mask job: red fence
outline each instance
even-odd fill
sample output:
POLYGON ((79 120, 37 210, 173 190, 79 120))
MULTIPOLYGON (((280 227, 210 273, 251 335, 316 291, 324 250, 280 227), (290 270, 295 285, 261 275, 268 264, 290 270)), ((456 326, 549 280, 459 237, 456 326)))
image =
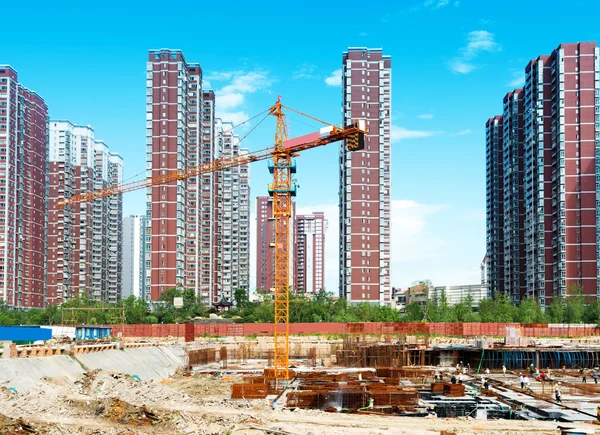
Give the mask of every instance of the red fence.
MULTIPOLYGON (((410 322, 389 323, 379 322, 365 322, 363 323, 300 323, 290 324, 290 334, 294 335, 339 334, 372 334, 381 335, 408 334, 406 335, 425 333, 437 335, 456 336, 505 336, 507 327, 516 327, 520 328, 522 336, 533 337, 575 337, 595 335, 600 335, 600 328, 594 325, 562 325, 501 323, 432 323, 410 322)), ((113 325, 113 335, 121 333, 123 337, 185 337, 187 342, 196 336, 246 336, 251 335, 268 336, 273 334, 273 324, 246 323, 242 324, 215 324, 159 324, 113 325)))

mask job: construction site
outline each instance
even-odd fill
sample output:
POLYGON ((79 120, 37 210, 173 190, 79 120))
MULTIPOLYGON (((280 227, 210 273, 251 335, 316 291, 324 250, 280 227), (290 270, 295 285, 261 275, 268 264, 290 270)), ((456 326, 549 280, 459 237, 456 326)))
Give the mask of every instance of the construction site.
POLYGON ((600 365, 600 330, 594 325, 565 325, 382 323, 353 324, 294 324, 289 338, 289 365, 286 378, 276 375, 272 324, 112 325, 112 336, 93 340, 60 340, 60 329, 53 330, 54 338, 45 344, 17 344, 6 341, 0 349, 0 433, 5 434, 339 434, 596 434, 597 408, 600 404, 600 387, 595 369, 600 365), (296 328, 305 330, 305 335, 294 335, 296 328))

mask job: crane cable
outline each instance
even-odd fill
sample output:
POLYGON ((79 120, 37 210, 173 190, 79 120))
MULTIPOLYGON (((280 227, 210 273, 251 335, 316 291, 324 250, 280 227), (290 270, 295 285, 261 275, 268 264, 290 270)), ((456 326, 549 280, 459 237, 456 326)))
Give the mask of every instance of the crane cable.
POLYGON ((334 124, 326 122, 315 117, 314 117, 302 112, 289 107, 282 104, 281 107, 283 107, 296 113, 326 125, 329 126, 334 124))
MULTIPOLYGON (((231 131, 238 127, 239 127, 249 122, 263 114, 270 111, 270 107, 262 112, 234 126, 228 130, 218 133, 221 134, 226 133, 231 131)), ((147 169, 144 170, 125 179, 118 184, 123 184, 130 180, 134 179, 138 177, 147 172, 147 169)), ((249 133, 243 138, 245 138, 262 122, 268 117, 268 113, 256 126, 251 129, 249 133)), ((177 157, 177 154, 166 161, 169 163, 177 157)), ((197 148, 197 144, 195 147, 197 148)))

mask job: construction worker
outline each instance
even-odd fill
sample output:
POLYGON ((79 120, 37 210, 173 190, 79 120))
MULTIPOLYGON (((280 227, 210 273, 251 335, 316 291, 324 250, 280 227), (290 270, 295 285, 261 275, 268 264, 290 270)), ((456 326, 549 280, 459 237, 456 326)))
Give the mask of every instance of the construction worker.
POLYGON ((587 376, 588 374, 587 369, 583 369, 582 372, 582 383, 587 383, 587 376))
POLYGON ((505 365, 502 366, 503 375, 506 376, 506 373, 507 369, 505 365))
POLYGON ((593 377, 595 384, 598 384, 598 378, 599 376, 596 370, 594 370, 593 375, 593 377))
POLYGON ((555 383, 554 390, 555 398, 556 402, 561 403, 562 403, 561 396, 561 384, 559 381, 556 385, 555 383))
POLYGON ((523 380, 525 387, 525 389, 531 391, 530 381, 528 376, 526 375, 525 375, 523 380))
POLYGON ((597 409, 597 418, 599 422, 600 420, 600 406, 598 406, 597 409))
POLYGON ((485 374, 490 374, 490 370, 491 369, 487 368, 486 367, 485 374))
POLYGON ((522 373, 519 374, 520 378, 519 376, 520 381, 521 389, 524 389, 525 384, 524 379, 524 377, 522 373))

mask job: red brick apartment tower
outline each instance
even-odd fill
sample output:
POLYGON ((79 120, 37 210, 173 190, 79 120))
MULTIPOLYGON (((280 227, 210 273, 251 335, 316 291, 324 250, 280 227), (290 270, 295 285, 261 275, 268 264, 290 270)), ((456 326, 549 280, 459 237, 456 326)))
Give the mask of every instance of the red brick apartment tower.
MULTIPOLYGON (((189 95, 193 75, 196 82, 199 74, 190 74, 190 67, 195 68, 186 63, 183 53, 178 50, 161 49, 150 51, 147 66, 147 177, 159 176, 171 171, 185 168, 191 164, 188 160, 190 131, 195 128, 190 125, 191 107, 198 109, 201 94, 193 104, 189 95)), ((147 239, 146 280, 151 300, 157 300, 163 292, 171 288, 187 286, 185 271, 185 255, 190 251, 186 249, 186 230, 188 203, 188 181, 181 180, 167 185, 155 186, 147 190, 147 239)))
MULTIPOLYGON (((257 222, 256 230, 257 238, 256 245, 257 260, 256 267, 256 282, 255 289, 269 293, 274 291, 274 246, 275 231, 271 197, 263 196, 258 196, 256 200, 257 214, 256 218, 257 222)), ((290 247, 290 276, 289 280, 293 291, 297 292, 295 279, 296 271, 296 265, 295 249, 290 247)), ((295 222, 296 212, 296 203, 292 201, 292 210, 290 218, 290 222, 295 222)), ((290 224, 290 244, 293 243, 294 235, 292 232, 295 226, 290 224)))
POLYGON ((488 275, 487 280, 488 294, 493 295, 497 292, 504 292, 504 240, 503 233, 504 229, 503 192, 503 121, 501 116, 496 116, 487 120, 486 127, 486 201, 487 231, 486 240, 488 263, 488 275))
POLYGON ((389 305, 391 296, 390 277, 390 217, 391 195, 391 143, 390 138, 391 120, 391 57, 383 54, 381 49, 350 48, 343 55, 342 89, 343 93, 343 119, 345 123, 355 119, 366 119, 369 132, 365 138, 365 148, 362 152, 349 153, 344 142, 340 146, 340 295, 346 297, 350 303, 368 302, 383 305, 389 305))
POLYGON ((315 212, 309 215, 300 215, 296 216, 294 228, 294 254, 295 256, 294 267, 296 271, 294 288, 297 293, 315 294, 325 288, 324 279, 324 272, 325 234, 327 223, 323 212, 315 212))
POLYGON ((67 121, 52 121, 50 122, 49 161, 50 168, 49 177, 48 247, 47 288, 47 304, 52 305, 59 304, 80 294, 87 293, 91 286, 92 243, 93 237, 92 202, 86 202, 70 207, 61 207, 57 205, 58 200, 75 195, 93 191, 94 174, 93 165, 94 132, 91 127, 75 125, 67 121))
POLYGON ((48 109, 42 97, 18 84, 17 71, 8 66, 0 66, 0 296, 10 307, 43 307, 45 303, 46 263, 47 243, 46 234, 48 167, 48 109))
POLYGON ((541 56, 529 63, 526 69, 524 120, 524 158, 526 273, 526 296, 538 299, 543 307, 551 303, 554 296, 570 294, 574 285, 582 286, 584 295, 595 298, 598 293, 598 271, 596 262, 598 247, 596 218, 598 214, 596 180, 598 137, 599 84, 596 76, 600 71, 598 64, 598 49, 595 43, 562 44, 548 56, 541 56))
MULTIPOLYGON (((571 295, 576 286, 581 287, 588 301, 595 300, 600 292, 600 284, 597 260, 599 256, 600 217, 600 183, 597 178, 600 150, 600 80, 599 50, 595 43, 560 44, 549 56, 541 56, 527 64, 525 87, 505 98, 504 121, 517 116, 516 131, 505 132, 505 137, 512 136, 510 144, 505 143, 505 161, 514 159, 511 153, 521 156, 522 166, 512 164, 510 170, 522 170, 522 192, 515 192, 510 180, 505 176, 504 208, 506 217, 510 213, 522 215, 523 242, 524 261, 509 263, 514 257, 506 258, 503 265, 497 264, 494 268, 504 267, 505 278, 510 274, 512 283, 506 289, 514 299, 526 297, 537 299, 543 308, 548 306, 554 297, 571 295), (518 264, 524 277, 517 292, 517 276, 515 268, 518 264), (517 130, 522 117, 522 134, 517 130), (516 148, 510 152, 509 145, 516 148), (522 145, 516 146, 518 139, 522 145)), ((509 224, 514 242, 503 249, 505 253, 515 249, 516 229, 514 224, 509 224)))
POLYGON ((503 208, 504 274, 504 290, 506 295, 517 304, 525 294, 525 258, 523 172, 524 168, 523 153, 523 131, 524 91, 520 88, 506 94, 503 101, 502 133, 503 185, 503 208))
POLYGON ((257 236, 256 247, 257 262, 256 265, 256 283, 255 288, 260 291, 269 292, 274 288, 274 259, 273 255, 274 241, 274 224, 272 206, 272 199, 267 196, 260 196, 256 198, 256 218, 257 222, 256 231, 257 236))

